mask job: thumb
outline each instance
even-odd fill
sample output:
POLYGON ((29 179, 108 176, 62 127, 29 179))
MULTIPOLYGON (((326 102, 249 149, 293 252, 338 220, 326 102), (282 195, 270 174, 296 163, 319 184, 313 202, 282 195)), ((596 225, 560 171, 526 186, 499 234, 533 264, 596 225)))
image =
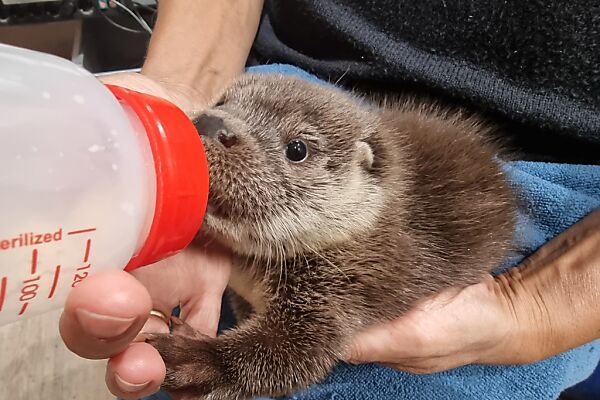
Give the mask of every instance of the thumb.
POLYGON ((222 286, 219 282, 215 282, 215 286, 208 291, 203 292, 196 296, 189 298, 186 302, 181 305, 181 313, 180 318, 196 330, 205 335, 212 337, 216 337, 221 312, 222 298, 226 282, 222 286))
POLYGON ((199 281, 203 281, 202 290, 187 290, 188 296, 182 298, 180 318, 200 332, 211 337, 215 337, 217 332, 223 296, 229 281, 232 263, 230 255, 222 249, 215 245, 197 246, 191 254, 196 262, 192 265, 198 275, 199 281))
POLYGON ((349 363, 357 364, 375 362, 392 362, 395 360, 391 350, 397 348, 398 338, 391 323, 384 325, 370 328, 358 335, 350 345, 346 358, 349 363))
POLYGON ((350 345, 347 358, 350 363, 367 363, 371 362, 386 363, 396 363, 402 359, 416 358, 428 355, 435 340, 435 335, 431 335, 431 330, 435 331, 435 320, 432 327, 432 322, 427 316, 432 310, 437 301, 444 302, 451 293, 438 295, 433 298, 424 299, 413 306, 413 310, 394 320, 375 325, 358 334, 350 345))

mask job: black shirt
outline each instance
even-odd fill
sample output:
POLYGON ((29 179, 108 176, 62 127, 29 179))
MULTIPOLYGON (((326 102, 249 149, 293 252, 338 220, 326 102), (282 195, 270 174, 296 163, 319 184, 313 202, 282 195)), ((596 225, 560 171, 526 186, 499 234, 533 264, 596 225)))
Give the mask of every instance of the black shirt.
POLYGON ((395 92, 411 91, 424 92, 437 98, 482 113, 502 125, 506 134, 532 158, 600 164, 600 0, 268 0, 253 50, 256 62, 281 62, 294 64, 330 81, 339 81, 343 85, 395 92))

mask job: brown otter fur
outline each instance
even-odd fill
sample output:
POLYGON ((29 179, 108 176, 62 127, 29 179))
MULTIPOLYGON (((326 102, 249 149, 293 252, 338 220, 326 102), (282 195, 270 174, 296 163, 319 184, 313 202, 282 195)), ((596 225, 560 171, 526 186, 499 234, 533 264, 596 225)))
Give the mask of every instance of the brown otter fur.
POLYGON ((209 161, 211 184, 208 211, 202 231, 230 248, 237 256, 230 288, 239 295, 238 316, 246 318, 236 327, 213 339, 201 336, 185 325, 176 325, 173 335, 157 336, 151 340, 166 361, 168 370, 165 389, 194 398, 231 399, 284 395, 322 380, 342 357, 352 336, 369 325, 400 316, 418 300, 450 286, 474 284, 503 260, 513 232, 513 201, 501 169, 493 159, 498 149, 486 140, 487 131, 481 122, 431 106, 408 101, 376 106, 338 89, 285 76, 248 74, 234 83, 217 105, 196 120, 202 135, 209 161), (292 163, 286 156, 287 144, 297 138, 308 146, 307 160, 292 163))

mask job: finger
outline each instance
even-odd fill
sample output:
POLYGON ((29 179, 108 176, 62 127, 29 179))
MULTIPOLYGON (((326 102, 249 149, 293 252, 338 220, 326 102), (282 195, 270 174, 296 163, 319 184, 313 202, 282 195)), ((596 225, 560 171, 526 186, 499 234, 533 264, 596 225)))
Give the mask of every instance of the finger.
POLYGON ((446 371, 454 368, 460 366, 449 363, 447 364, 430 364, 418 365, 399 363, 383 363, 381 365, 398 370, 404 372, 421 375, 437 373, 446 371))
POLYGON ((201 255, 204 268, 202 274, 211 277, 210 282, 203 287, 203 290, 196 292, 182 302, 181 317, 189 325, 200 332, 211 337, 215 337, 217 332, 224 292, 229 282, 232 261, 230 254, 217 244, 209 242, 202 243, 200 240, 195 249, 195 256, 201 255))
POLYGON ((107 271, 92 275, 71 290, 67 298, 64 310, 61 316, 59 327, 61 336, 65 344, 70 350, 84 358, 94 359, 107 358, 124 350, 135 337, 144 324, 149 314, 151 307, 151 300, 147 291, 134 277, 123 271, 107 271))
POLYGON ((223 292, 225 288, 217 287, 216 289, 204 292, 199 295, 192 298, 182 305, 181 318, 189 325, 203 334, 212 337, 216 336, 219 323, 223 292))
POLYGON ((390 349, 396 348, 398 343, 389 326, 372 328, 358 335, 354 340, 351 345, 346 358, 348 362, 353 364, 375 362, 393 362, 395 357, 390 357, 390 349))
POLYGON ((443 369, 437 371, 433 369, 423 368, 418 366, 401 364, 397 363, 383 363, 379 364, 385 367, 394 369, 403 372, 419 375, 424 375, 443 371, 443 369))
POLYGON ((147 343, 135 343, 130 345, 127 349, 109 361, 107 367, 105 380, 108 388, 116 396, 126 399, 136 399, 156 393, 164 380, 166 371, 165 365, 156 349, 147 343))
POLYGON ((202 334, 212 337, 216 337, 220 317, 221 303, 221 297, 209 297, 194 304, 190 309, 187 316, 184 317, 187 323, 202 334))
MULTIPOLYGON (((160 334, 169 333, 170 329, 167 321, 162 318, 157 316, 151 315, 148 319, 135 339, 135 341, 145 341, 148 334, 160 334)), ((169 316, 169 313, 164 315, 169 316)))
POLYGON ((474 362, 474 357, 469 354, 454 354, 450 356, 422 358, 406 359, 391 363, 381 363, 381 365, 405 372, 417 374, 428 374, 441 372, 470 364, 474 362))
POLYGON ((180 318, 195 329, 206 335, 215 336, 217 330, 223 293, 228 283, 231 269, 231 260, 229 255, 217 251, 213 248, 209 252, 201 248, 191 247, 185 251, 165 260, 133 272, 137 279, 145 285, 151 295, 154 307, 167 315, 171 315, 171 310, 178 304, 181 308, 180 318))
POLYGON ((138 73, 133 73, 126 72, 122 73, 114 73, 100 77, 99 80, 105 84, 118 86, 140 92, 151 94, 157 96, 164 97, 165 93, 163 88, 155 82, 143 75, 138 73))
MULTIPOLYGON (((373 326, 356 336, 351 345, 348 357, 349 362, 354 363, 376 362, 389 363, 394 363, 404 359, 417 359, 448 356, 447 340, 441 333, 440 328, 426 319, 426 314, 430 313, 430 310, 413 310, 397 320, 373 326)), ((423 303, 425 309, 429 308, 429 304, 423 303)), ((445 302, 445 295, 443 295, 441 300, 445 302)), ((437 301, 433 299, 428 302, 437 301)))
POLYGON ((109 84, 126 88, 139 92, 145 93, 165 99, 173 103, 181 109, 191 116, 196 109, 203 108, 208 102, 204 100, 204 96, 199 93, 197 88, 182 86, 173 86, 158 82, 141 73, 132 73, 127 72, 123 73, 115 73, 99 77, 104 84, 109 84), (203 99, 196 104, 191 99, 203 99))
MULTIPOLYGON (((378 362, 383 363, 394 363, 406 358, 424 358, 434 356, 436 351, 440 350, 439 337, 431 334, 430 329, 424 329, 423 320, 423 315, 430 311, 414 310, 396 320, 372 326, 356 336, 350 347, 347 360, 352 363, 378 362)), ((421 306, 428 310, 428 303, 422 303, 421 306)), ((434 299, 427 302, 435 301, 434 299)))
POLYGON ((186 270, 186 263, 182 261, 182 257, 185 261, 185 251, 169 258, 136 270, 131 273, 146 289, 150 295, 152 303, 152 309, 163 314, 164 318, 153 315, 149 316, 136 340, 141 341, 145 340, 145 334, 150 333, 169 333, 168 319, 171 315, 174 308, 180 304, 182 297, 185 298, 189 289, 182 285, 181 282, 188 282, 193 287, 196 280, 192 273, 186 270))

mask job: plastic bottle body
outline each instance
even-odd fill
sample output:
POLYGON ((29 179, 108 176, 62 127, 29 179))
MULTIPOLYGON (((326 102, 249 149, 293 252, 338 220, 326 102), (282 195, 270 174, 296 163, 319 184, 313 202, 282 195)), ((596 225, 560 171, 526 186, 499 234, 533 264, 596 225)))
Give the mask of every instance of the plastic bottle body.
POLYGON ((122 104, 93 75, 69 62, 52 56, 7 46, 0 46, 0 241, 0 325, 62 306, 68 291, 92 273, 106 269, 122 269, 141 247, 152 223, 156 193, 156 179, 151 149, 140 122, 126 104, 122 104))

